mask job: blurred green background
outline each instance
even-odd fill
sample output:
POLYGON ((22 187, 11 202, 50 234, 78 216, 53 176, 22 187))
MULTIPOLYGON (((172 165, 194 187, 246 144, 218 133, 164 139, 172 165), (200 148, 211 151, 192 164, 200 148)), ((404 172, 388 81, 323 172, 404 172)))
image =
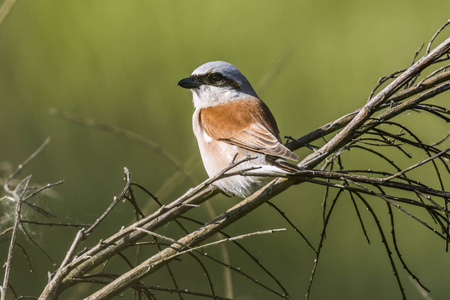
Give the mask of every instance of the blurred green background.
MULTIPOLYGON (((198 183, 206 178, 191 127, 192 104, 190 92, 175 86, 178 80, 187 76, 200 64, 213 60, 223 60, 233 63, 245 74, 275 115, 282 134, 298 137, 363 105, 378 78, 408 66, 421 43, 426 42, 449 17, 450 1, 330 1, 294 0, 274 1, 136 1, 36 0, 18 1, 0 29, 0 158, 4 171, 19 164, 49 136, 52 142, 22 174, 33 174, 33 182, 42 184, 64 179, 65 183, 55 189, 56 196, 39 200, 40 204, 66 222, 92 223, 123 187, 123 167, 130 168, 132 179, 158 195, 165 204, 193 185, 181 175, 175 184, 163 186, 176 172, 175 167, 147 148, 118 136, 54 117, 47 112, 53 108, 129 130, 144 136, 161 146, 189 168, 198 183), (278 73, 264 87, 259 84, 282 56, 287 59, 278 73)), ((312 299, 400 299, 400 294, 378 234, 369 214, 364 212, 372 245, 367 245, 350 201, 340 201, 332 218, 312 293, 312 299)), ((242 242, 283 282, 293 299, 302 299, 306 291, 314 257, 312 251, 289 228, 288 232, 252 238, 242 242)), ((432 299, 447 299, 450 292, 448 282, 449 258, 440 239, 405 216, 398 214, 399 243, 404 258, 412 269, 432 291, 432 299)), ((321 206, 324 189, 305 185, 291 189, 274 200, 316 245, 322 225, 321 206)), ((17 250, 11 284, 23 295, 37 295, 47 280, 47 272, 56 268, 32 245, 22 238, 36 272, 30 273, 22 256, 17 250)), ((35 237, 50 253, 59 265, 77 230, 72 229, 28 227, 35 237)), ((287 226, 275 212, 266 205, 228 229, 231 235, 287 226)), ((276 299, 272 295, 234 273, 235 296, 240 299, 276 299)), ((106 229, 97 238, 107 236, 133 220, 133 214, 128 204, 123 204, 105 221, 106 229)), ((417 134, 426 134, 426 142, 436 142, 448 129, 443 122, 422 119, 417 134)), ((196 264, 187 269, 181 262, 177 268, 188 288, 199 289, 207 283, 196 264)), ((259 278, 258 270, 238 250, 231 248, 232 264, 259 278)), ((397 264, 409 299, 423 299, 401 266, 397 264)), ((218 213, 234 204, 237 200, 219 196, 211 201, 218 213)), ((150 278, 149 284, 171 286, 169 280, 160 275, 150 278)), ((215 286, 220 293, 223 289, 222 271, 217 267, 215 286)), ((209 220, 206 211, 200 207, 194 216, 204 221, 209 220)), ((77 299, 78 290, 70 290, 61 299, 77 299)), ((390 232, 385 205, 380 205, 380 213, 386 216, 385 231, 390 232)), ((0 249, 3 262, 8 244, 1 240, 0 249)), ((374 167, 362 154, 366 168, 374 167)), ((3 208, 2 216, 6 225, 8 212, 3 208)), ((141 195, 142 207, 148 200, 141 195)), ((43 219, 30 214, 29 219, 43 219)), ((400 117, 406 123, 409 115, 400 117)), ((261 274, 263 282, 271 282, 261 274)), ((418 162, 412 159, 405 166, 418 162)))

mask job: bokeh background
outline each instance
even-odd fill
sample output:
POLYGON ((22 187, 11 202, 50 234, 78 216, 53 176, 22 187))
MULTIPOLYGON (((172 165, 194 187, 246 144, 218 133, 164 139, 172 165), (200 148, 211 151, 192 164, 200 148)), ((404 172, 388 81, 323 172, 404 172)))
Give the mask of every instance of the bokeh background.
MULTIPOLYGON (((157 194, 165 204, 193 186, 184 176, 177 176, 172 184, 166 182, 176 174, 175 167, 162 158, 160 154, 122 137, 55 117, 48 112, 52 108, 132 131, 153 141, 187 167, 198 183, 206 178, 191 128, 192 105, 190 92, 175 86, 178 80, 190 74, 194 68, 207 61, 224 60, 235 64, 255 86, 276 117, 283 135, 298 137, 363 105, 378 78, 408 66, 415 52, 449 18, 450 2, 433 0, 325 1, 300 0, 266 1, 160 1, 144 0, 126 1, 112 0, 82 1, 35 0, 18 2, 0 28, 0 158, 3 174, 24 160, 49 136, 52 142, 22 174, 33 174, 33 182, 42 184, 63 179, 66 183, 56 188, 53 195, 39 199, 39 203, 57 216, 54 220, 67 222, 92 223, 123 187, 123 167, 130 168, 132 179, 157 194), (285 59, 278 73, 265 80, 280 58, 285 59)), ((400 294, 379 236, 369 214, 365 214, 372 245, 366 243, 350 201, 340 201, 332 218, 312 294, 312 299, 400 299, 400 294)), ((290 229, 285 233, 254 237, 243 242, 285 285, 293 299, 302 299, 306 291, 315 254, 290 229)), ((441 239, 408 218, 398 214, 399 246, 411 268, 431 290, 432 299, 448 299, 450 291, 448 283, 449 258, 441 239)), ((275 201, 316 245, 322 225, 321 208, 324 189, 307 185, 293 188, 279 196, 275 201)), ((56 267, 28 241, 21 238, 36 271, 30 274, 24 257, 17 251, 11 282, 22 295, 37 295, 47 280, 47 273, 56 267)), ((33 235, 59 264, 76 233, 75 229, 29 227, 33 235)), ((229 229, 230 235, 288 226, 269 206, 263 206, 229 229)), ((234 273, 235 296, 240 299, 276 299, 255 285, 234 273)), ((133 211, 125 202, 105 222, 105 229, 97 238, 107 236, 133 220, 133 211)), ((428 142, 438 141, 449 128, 442 122, 421 117, 415 129, 428 142)), ((206 282, 198 266, 181 263, 175 267, 185 286, 200 289, 206 282)), ((259 271, 237 249, 231 249, 231 263, 258 278, 259 271)), ((409 280, 408 274, 397 264, 409 299, 424 299, 409 280)), ((234 204, 238 200, 219 196, 211 201, 218 213, 234 204)), ((167 277, 159 274, 148 281, 163 286, 171 286, 167 277)), ((214 272, 215 286, 220 293, 223 289, 222 270, 214 272)), ((61 299, 77 299, 84 291, 74 289, 63 295, 61 299)), ((208 215, 203 207, 193 213, 199 220, 208 221, 208 215)), ((380 206, 386 232, 390 231, 385 206, 380 206)), ((8 211, 3 205, 2 210, 2 227, 8 224, 8 211)), ((4 239, 0 244, 2 263, 6 255, 7 243, 4 239)), ((367 157, 355 155, 369 167, 375 167, 367 157)), ((154 210, 142 194, 140 205, 154 210)), ((409 114, 399 118, 402 123, 418 116, 409 114)), ((43 219, 31 213, 29 219, 43 219)), ((261 281, 271 282, 262 275, 261 281)))

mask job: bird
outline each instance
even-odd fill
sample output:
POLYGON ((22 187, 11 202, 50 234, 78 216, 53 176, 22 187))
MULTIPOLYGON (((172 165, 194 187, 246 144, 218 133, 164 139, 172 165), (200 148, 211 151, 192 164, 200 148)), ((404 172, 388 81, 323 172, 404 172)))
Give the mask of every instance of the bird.
MULTIPOLYGON (((298 161, 299 157, 282 144, 278 127, 275 118, 267 106, 259 97, 246 77, 233 64, 222 61, 210 61, 196 68, 189 77, 180 80, 177 85, 181 87, 192 91, 194 109, 192 124, 194 134, 197 140, 202 160, 208 176, 212 178, 234 163, 243 160, 233 170, 247 170, 248 175, 253 172, 272 173, 293 173, 298 167, 286 160, 298 161)), ((267 176, 258 176, 236 175, 220 179, 212 183, 225 193, 230 193, 244 199, 273 179, 267 176)))

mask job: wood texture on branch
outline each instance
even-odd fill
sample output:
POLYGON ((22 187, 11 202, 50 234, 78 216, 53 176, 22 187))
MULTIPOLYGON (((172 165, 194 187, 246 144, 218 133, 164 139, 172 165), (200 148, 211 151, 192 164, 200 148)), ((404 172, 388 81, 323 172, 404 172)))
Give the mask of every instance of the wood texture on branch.
POLYGON ((138 227, 148 230, 155 230, 173 220, 195 206, 205 201, 218 193, 218 189, 214 187, 209 187, 189 197, 180 197, 179 201, 175 201, 166 207, 162 207, 156 212, 120 231, 109 238, 103 241, 78 257, 61 269, 59 269, 41 294, 39 299, 56 299, 62 290, 75 283, 69 279, 72 278, 80 277, 104 262, 116 254, 119 253, 130 245, 138 241, 148 234, 134 229, 138 227))

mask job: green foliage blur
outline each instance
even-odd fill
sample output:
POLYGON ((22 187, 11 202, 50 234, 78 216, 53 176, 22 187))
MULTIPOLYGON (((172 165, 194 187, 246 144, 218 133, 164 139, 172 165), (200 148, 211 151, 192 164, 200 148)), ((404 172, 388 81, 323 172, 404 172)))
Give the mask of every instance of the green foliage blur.
MULTIPOLYGON (((99 0, 95 1, 19 0, 0 28, 0 159, 3 179, 8 169, 14 168, 33 152, 49 136, 52 142, 22 174, 33 174, 32 182, 42 184, 63 179, 65 183, 54 190, 54 196, 40 198, 40 204, 64 222, 92 223, 123 187, 123 166, 131 171, 133 180, 143 185, 167 204, 193 185, 181 175, 172 185, 167 183, 177 170, 157 153, 122 137, 49 115, 49 109, 65 111, 137 133, 157 143, 191 171, 198 183, 206 178, 191 127, 192 104, 190 92, 176 86, 178 80, 187 76, 199 65, 212 60, 223 60, 233 63, 247 76, 276 117, 283 135, 298 137, 363 105, 379 77, 409 66, 415 51, 449 18, 450 1, 331 1, 294 0, 272 1, 207 1, 99 0), (280 71, 263 86, 259 85, 281 57, 287 58, 280 71)), ((350 202, 341 201, 333 216, 312 293, 312 299, 400 299, 400 294, 373 220, 365 214, 371 243, 367 245, 350 202)), ((251 238, 243 243, 285 284, 293 299, 304 299, 315 253, 289 228, 288 232, 251 238)), ((410 267, 431 290, 432 299, 449 299, 448 272, 450 262, 442 240, 403 215, 398 215, 399 244, 410 267)), ((322 225, 321 206, 324 189, 307 185, 292 188, 274 200, 316 245, 322 225)), ((37 295, 47 280, 47 272, 56 268, 35 246, 21 238, 36 272, 31 274, 22 255, 16 250, 11 284, 24 295, 37 295)), ((59 266, 77 229, 29 227, 33 235, 50 253, 59 266)), ((287 226, 273 210, 265 205, 227 230, 231 235, 287 226)), ((105 222, 105 231, 98 235, 97 240, 131 223, 134 216, 129 203, 123 203, 105 222)), ((235 295, 238 299, 276 299, 234 273, 235 295)), ((232 263, 258 278, 258 270, 238 251, 232 250, 232 263)), ((432 130, 444 122, 424 121, 419 129, 432 143, 443 136, 432 130)), ((179 276, 190 275, 184 281, 201 287, 207 284, 196 265, 197 278, 179 263, 179 276)), ((399 264, 398 266, 409 299, 423 299, 399 264)), ((211 201, 218 213, 237 203, 237 199, 219 196, 211 201)), ((220 270, 213 275, 218 292, 224 289, 220 270)), ((0 243, 0 257, 3 264, 8 243, 4 239, 0 243)), ((202 221, 209 220, 205 209, 199 208, 195 216, 202 221)), ((142 196, 140 205, 150 211, 156 207, 142 196)), ((63 294, 62 299, 75 299, 79 289, 63 294)), ((387 209, 380 205, 379 212, 386 215, 385 230, 389 232, 387 209)), ((171 286, 168 279, 155 278, 160 286, 171 286)), ((3 210, 1 218, 7 223, 8 212, 3 210)), ((41 216, 30 214, 29 219, 44 220, 41 216)))

